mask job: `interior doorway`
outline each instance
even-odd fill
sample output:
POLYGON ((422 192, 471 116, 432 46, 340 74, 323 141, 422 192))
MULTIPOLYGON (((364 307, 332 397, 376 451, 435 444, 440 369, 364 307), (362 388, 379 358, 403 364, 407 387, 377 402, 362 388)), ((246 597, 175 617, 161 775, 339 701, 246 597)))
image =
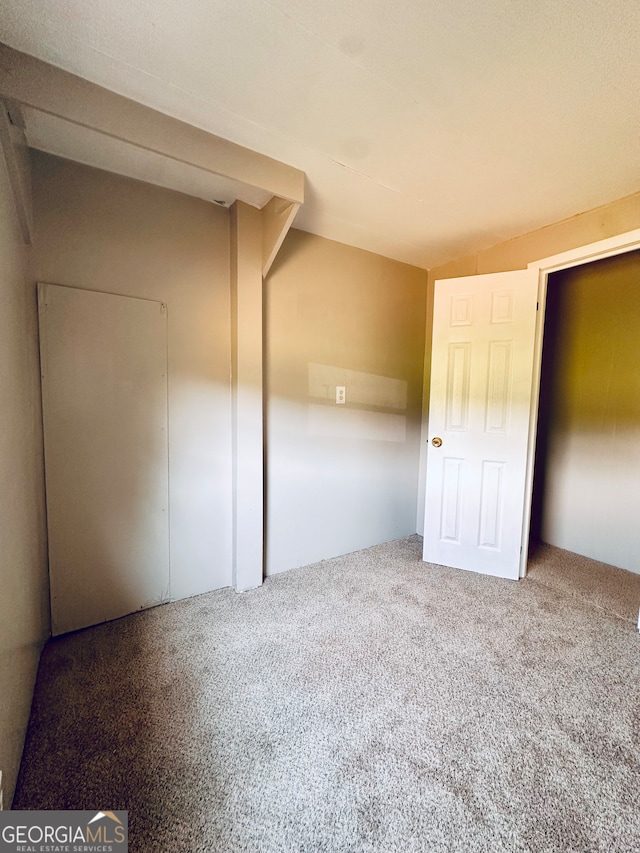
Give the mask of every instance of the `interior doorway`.
POLYGON ((636 497, 640 490, 640 301, 637 296, 640 273, 640 254, 637 250, 551 273, 548 278, 531 519, 531 540, 545 542, 624 569, 640 572, 640 533, 635 516, 636 497))
MULTIPOLYGON (((471 399, 482 416, 482 403, 493 400, 496 394, 471 394, 471 384, 465 378, 470 371, 464 366, 472 362, 471 356, 458 359, 461 366, 457 370, 455 355, 458 349, 469 348, 469 344, 460 343, 448 332, 441 342, 444 346, 442 357, 436 358, 436 340, 432 348, 432 362, 429 419, 430 444, 439 452, 444 443, 447 448, 443 462, 456 462, 459 476, 448 478, 453 484, 450 489, 440 473, 441 467, 431 465, 432 454, 431 447, 427 447, 425 507, 425 550, 423 554, 424 561, 453 566, 453 562, 427 551, 427 547, 434 540, 447 538, 441 529, 429 530, 427 522, 440 519, 454 519, 445 532, 451 528, 455 535, 448 538, 462 545, 471 543, 477 551, 485 545, 478 533, 481 529, 483 497, 482 481, 478 490, 473 467, 463 452, 457 452, 457 445, 451 441, 451 435, 443 436, 442 432, 448 424, 449 433, 456 429, 466 436, 470 429, 465 417, 458 423, 446 418, 446 412, 471 412, 471 399), (436 424, 438 413, 445 415, 436 424), (437 500, 432 499, 435 492, 437 500)), ((520 389, 516 407, 516 412, 524 412, 528 423, 528 437, 526 425, 521 460, 524 477, 519 498, 513 497, 508 506, 515 509, 508 519, 509 530, 518 530, 519 548, 514 555, 515 567, 510 562, 504 572, 489 571, 470 560, 455 563, 455 567, 510 577, 524 577, 526 573, 531 530, 534 469, 538 420, 544 325, 546 311, 548 286, 554 274, 640 250, 640 230, 636 230, 530 263, 523 274, 520 290, 529 293, 529 286, 533 286, 533 299, 530 306, 532 320, 535 330, 532 352, 528 354, 530 369, 525 387, 520 389)), ((458 303, 470 304, 471 298, 480 283, 489 277, 498 289, 505 283, 504 292, 494 293, 494 297, 506 294, 510 286, 506 279, 502 282, 499 277, 515 274, 503 273, 449 279, 436 283, 436 294, 434 298, 434 328, 468 326, 472 324, 473 310, 466 310, 459 314, 458 303), (443 315, 440 323, 435 323, 436 305, 439 293, 442 298, 449 297, 448 309, 443 315), (451 293, 442 289, 446 287, 460 288, 460 293, 451 293)), ((613 466, 607 461, 606 454, 598 444, 587 459, 591 463, 599 463, 602 471, 615 470, 619 474, 617 483, 621 484, 621 473, 635 465, 638 442, 633 435, 633 442, 624 444, 626 455, 613 466)), ((599 487, 605 476, 588 476, 578 488, 574 504, 578 504, 585 494, 599 487)), ((604 307, 596 308, 595 321, 598 336, 603 337, 601 320, 609 305, 608 287, 600 284, 598 293, 604 300, 604 307)), ((622 509, 616 517, 625 516, 636 503, 630 492, 637 490, 623 484, 620 491, 622 509)), ((616 540, 614 544, 628 548, 629 537, 607 531, 599 536, 602 541, 616 540)), ((609 359, 605 382, 589 381, 611 388, 614 379, 620 379, 609 359)), ((629 563, 626 559, 595 553, 595 559, 625 566, 629 563)), ((604 335, 604 339, 617 339, 615 321, 604 335)), ((485 360, 476 359, 476 375, 479 369, 487 375, 485 360)), ((579 464, 573 468, 582 476, 589 470, 589 465, 579 464)), ((615 417, 612 427, 612 437, 618 439, 618 421, 615 417)), ((506 389, 506 397, 511 401, 511 382, 499 386, 506 389)), ((502 460, 498 449, 488 460, 495 466, 495 460, 502 460)), ((634 376, 633 361, 621 374, 634 376)), ((487 337, 479 338, 481 343, 491 345, 493 331, 487 337)), ((479 428, 488 431, 487 420, 480 416, 479 428)), ((586 352, 593 351, 593 342, 587 339, 586 352)), ((521 337, 515 336, 512 342, 517 340, 520 349, 524 347, 521 337)), ((549 305, 550 315, 554 313, 552 294, 549 305)), ((623 392, 635 396, 634 392, 624 385, 623 392)), ((559 545, 568 550, 577 546, 563 543, 559 545)), ((504 501, 497 500, 492 506, 504 507, 504 501)), ((632 554, 640 553, 640 548, 631 545, 632 554)), ((574 507, 570 517, 580 519, 574 507)), ((610 439, 605 451, 614 446, 614 440, 610 439)), ((504 376, 510 375, 510 371, 502 371, 504 376)), ((596 367, 602 366, 596 357, 596 367)), ((534 523, 538 520, 534 512, 534 523)))

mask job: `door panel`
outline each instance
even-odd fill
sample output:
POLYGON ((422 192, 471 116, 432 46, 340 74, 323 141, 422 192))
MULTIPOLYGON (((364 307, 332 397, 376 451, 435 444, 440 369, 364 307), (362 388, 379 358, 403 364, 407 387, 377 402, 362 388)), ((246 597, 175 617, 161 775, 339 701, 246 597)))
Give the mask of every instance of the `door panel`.
POLYGON ((534 270, 510 272, 436 281, 434 315, 423 559, 427 561, 514 579, 518 577, 525 497, 525 484, 532 382, 538 277, 534 270), (433 446, 433 438, 442 439, 441 446, 433 446))
POLYGON ((56 635, 119 617, 169 599, 167 400, 167 331, 165 306, 156 302, 41 283, 38 288, 39 302, 52 631, 56 635))

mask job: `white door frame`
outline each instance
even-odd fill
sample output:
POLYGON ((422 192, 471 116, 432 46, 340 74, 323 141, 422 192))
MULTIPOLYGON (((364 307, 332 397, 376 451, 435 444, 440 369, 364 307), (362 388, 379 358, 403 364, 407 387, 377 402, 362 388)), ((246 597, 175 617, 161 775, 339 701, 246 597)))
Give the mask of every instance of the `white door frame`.
POLYGON ((525 577, 527 564, 533 490, 533 481, 541 371, 545 313, 548 278, 551 273, 632 251, 640 248, 640 228, 559 254, 529 263, 528 269, 538 269, 538 309, 536 321, 536 327, 528 444, 527 463, 520 571, 520 577, 525 577))

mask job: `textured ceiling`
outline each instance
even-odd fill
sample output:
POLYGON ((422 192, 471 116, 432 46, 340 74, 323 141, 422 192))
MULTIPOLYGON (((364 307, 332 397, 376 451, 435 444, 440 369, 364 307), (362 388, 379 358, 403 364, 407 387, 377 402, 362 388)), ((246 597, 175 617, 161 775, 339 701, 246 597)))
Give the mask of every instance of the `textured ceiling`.
POLYGON ((307 198, 294 226, 427 268, 640 190, 640 4, 635 0, 465 0, 360 0, 59 0, 0 0, 0 41, 149 106, 296 167, 307 174, 307 198))

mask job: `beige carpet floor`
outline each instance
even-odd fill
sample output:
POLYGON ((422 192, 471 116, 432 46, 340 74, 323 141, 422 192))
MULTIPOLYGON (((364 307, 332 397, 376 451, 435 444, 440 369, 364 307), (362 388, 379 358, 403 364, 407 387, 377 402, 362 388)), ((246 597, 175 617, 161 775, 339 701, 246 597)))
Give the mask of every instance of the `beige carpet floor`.
POLYGON ((224 590, 161 607, 49 642, 43 653, 14 808, 129 809, 130 850, 148 853, 320 853, 502 852, 629 853, 640 850, 640 639, 636 626, 640 595, 640 577, 543 545, 533 553, 527 579, 511 582, 421 563, 421 540, 416 536, 272 577, 260 589, 240 595, 224 590))

